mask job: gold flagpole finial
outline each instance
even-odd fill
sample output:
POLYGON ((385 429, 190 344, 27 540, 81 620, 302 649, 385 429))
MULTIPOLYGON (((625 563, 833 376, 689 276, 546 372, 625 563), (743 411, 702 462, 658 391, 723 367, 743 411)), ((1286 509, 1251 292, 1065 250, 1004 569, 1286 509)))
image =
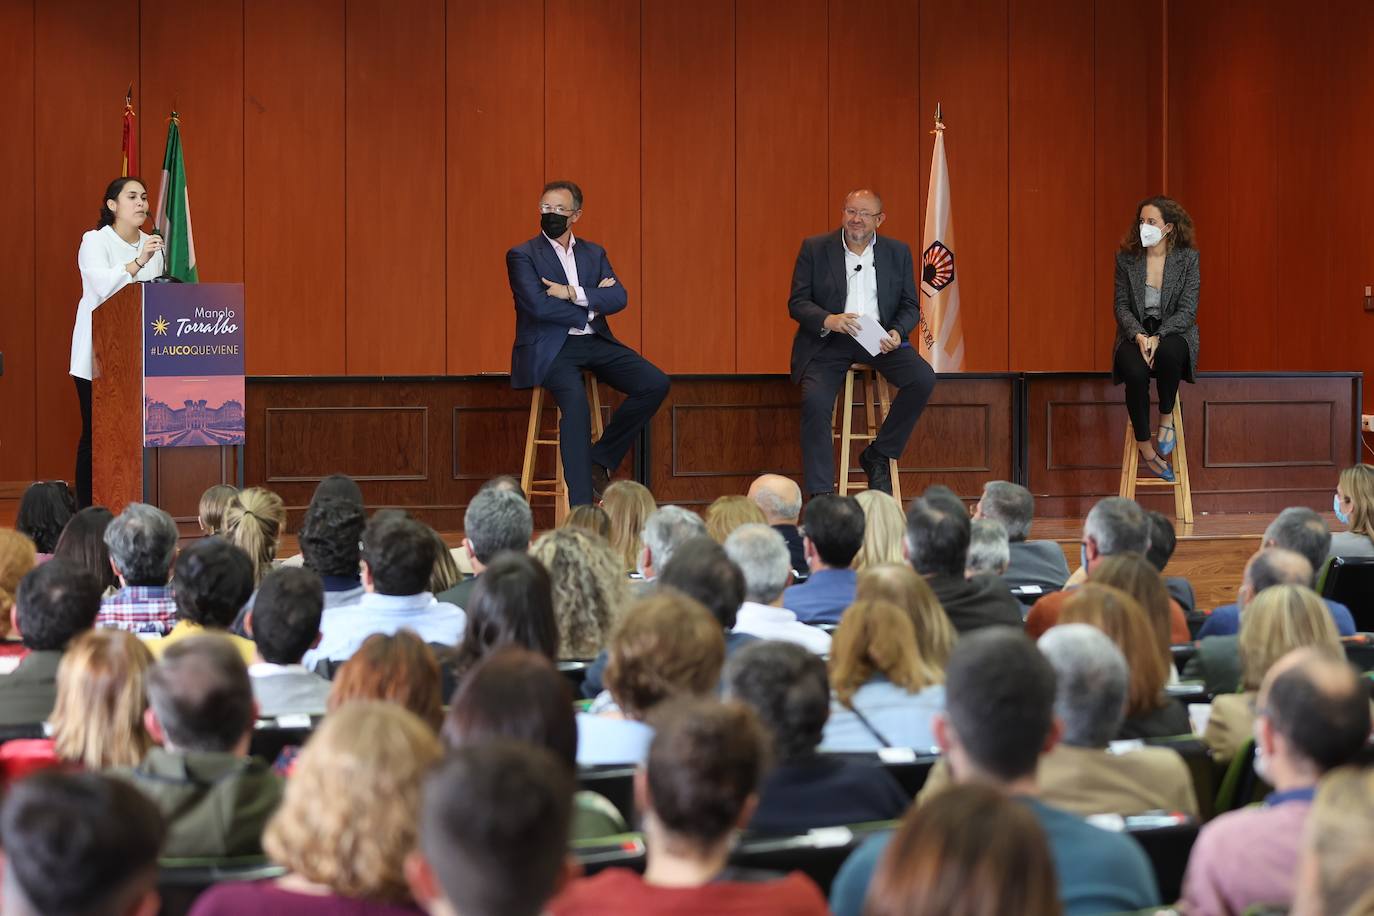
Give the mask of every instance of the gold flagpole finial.
POLYGON ((937 102, 934 119, 935 121, 935 128, 931 133, 937 133, 943 131, 945 128, 945 124, 943 119, 941 102, 937 102))
POLYGON ((132 102, 132 81, 128 87, 126 91, 126 106, 131 106, 132 102))

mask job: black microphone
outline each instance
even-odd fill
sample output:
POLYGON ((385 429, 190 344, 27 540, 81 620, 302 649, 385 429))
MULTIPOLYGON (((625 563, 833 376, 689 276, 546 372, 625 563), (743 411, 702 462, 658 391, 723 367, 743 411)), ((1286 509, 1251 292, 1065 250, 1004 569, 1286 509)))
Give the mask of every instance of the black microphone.
POLYGON ((152 235, 164 240, 164 247, 161 252, 163 255, 163 269, 161 275, 148 282, 163 283, 180 283, 181 281, 175 277, 169 274, 169 263, 167 250, 165 246, 166 241, 160 229, 155 227, 152 235))
POLYGON ((857 273, 861 271, 863 267, 862 262, 854 267, 854 273, 857 273))

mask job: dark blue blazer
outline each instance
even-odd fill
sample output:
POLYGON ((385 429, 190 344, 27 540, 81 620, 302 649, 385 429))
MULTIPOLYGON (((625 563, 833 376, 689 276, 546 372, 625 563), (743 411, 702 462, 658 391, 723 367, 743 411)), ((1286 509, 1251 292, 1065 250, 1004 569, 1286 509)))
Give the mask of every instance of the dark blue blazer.
POLYGON ((576 238, 573 251, 579 279, 588 301, 587 308, 547 294, 541 278, 564 284, 568 281, 560 261, 546 236, 541 234, 509 250, 506 256, 509 280, 516 312, 516 331, 511 360, 511 381, 514 388, 529 388, 542 384, 553 361, 567 340, 569 329, 587 325, 588 308, 598 313, 591 325, 595 333, 616 343, 605 317, 625 309, 628 292, 614 273, 603 247, 581 238, 576 238), (614 286, 599 289, 598 283, 609 276, 617 279, 614 286))

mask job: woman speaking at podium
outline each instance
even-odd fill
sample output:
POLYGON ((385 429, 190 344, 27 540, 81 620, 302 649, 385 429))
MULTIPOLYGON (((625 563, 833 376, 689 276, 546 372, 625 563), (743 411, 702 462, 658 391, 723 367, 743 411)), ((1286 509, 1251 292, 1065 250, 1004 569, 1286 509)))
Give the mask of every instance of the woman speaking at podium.
POLYGON ((1200 284, 1198 251, 1194 248, 1193 220, 1177 201, 1157 195, 1139 203, 1136 220, 1116 256, 1114 302, 1117 329, 1113 367, 1113 384, 1125 383, 1125 400, 1141 461, 1155 476, 1171 482, 1176 478, 1166 459, 1176 445, 1172 416, 1180 380, 1194 381, 1199 345, 1196 317, 1200 284), (1154 443, 1149 419, 1149 383, 1152 373, 1158 382, 1159 424, 1154 443))
POLYGON ((163 271, 162 237, 143 233, 141 227, 148 217, 148 196, 146 188, 138 178, 122 177, 110 183, 105 193, 96 227, 84 233, 78 253, 78 265, 82 281, 82 296, 79 302, 72 336, 70 372, 75 382, 82 415, 82 431, 76 459, 76 487, 79 506, 83 508, 92 503, 92 314, 95 309, 130 282, 156 279, 163 271))

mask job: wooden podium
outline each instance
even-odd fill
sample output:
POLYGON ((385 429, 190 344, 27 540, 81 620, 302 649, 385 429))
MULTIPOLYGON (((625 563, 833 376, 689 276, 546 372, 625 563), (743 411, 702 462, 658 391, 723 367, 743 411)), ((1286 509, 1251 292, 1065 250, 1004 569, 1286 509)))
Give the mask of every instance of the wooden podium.
POLYGON ((185 534, 197 532, 199 498, 206 488, 219 482, 243 486, 242 446, 212 446, 145 448, 143 416, 144 380, 144 302, 149 284, 130 284, 93 311, 92 450, 94 503, 117 513, 130 502, 139 501, 159 506, 172 515, 185 534))

